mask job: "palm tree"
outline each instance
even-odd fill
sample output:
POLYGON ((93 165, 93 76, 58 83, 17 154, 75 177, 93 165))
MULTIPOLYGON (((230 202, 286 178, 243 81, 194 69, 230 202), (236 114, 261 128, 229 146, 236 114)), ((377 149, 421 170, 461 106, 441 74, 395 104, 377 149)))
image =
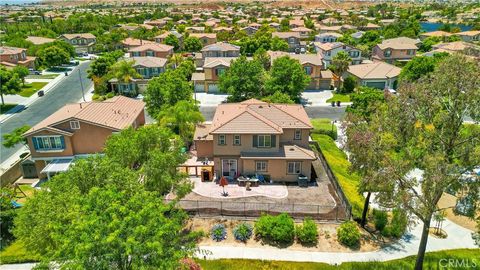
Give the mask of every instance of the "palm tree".
POLYGON ((338 80, 339 88, 341 88, 341 77, 343 73, 347 71, 350 63, 351 63, 351 58, 346 52, 342 51, 333 57, 331 64, 331 69, 337 76, 338 80))
POLYGON ((203 122, 204 120, 203 116, 199 110, 197 105, 196 105, 191 101, 183 100, 176 103, 175 105, 161 111, 158 116, 159 122, 160 125, 165 126, 169 128, 180 136, 186 145, 191 141, 195 128, 196 124, 203 122))
POLYGON ((112 77, 116 78, 121 82, 127 83, 128 82, 135 78, 140 78, 142 77, 136 70, 133 66, 135 61, 131 61, 123 60, 118 62, 113 65, 110 72, 112 76, 112 77))
POLYGON ((175 69, 183 62, 184 58, 180 53, 176 53, 176 54, 171 55, 168 61, 169 62, 168 65, 174 69, 175 69))

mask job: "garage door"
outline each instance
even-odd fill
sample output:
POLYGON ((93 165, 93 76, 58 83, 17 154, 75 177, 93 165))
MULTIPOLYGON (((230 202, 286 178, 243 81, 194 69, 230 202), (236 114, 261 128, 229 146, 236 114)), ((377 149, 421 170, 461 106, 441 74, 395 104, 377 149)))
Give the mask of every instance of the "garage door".
POLYGON ((208 92, 211 93, 217 93, 219 92, 218 85, 216 84, 208 84, 208 92))
POLYGON ((366 86, 374 88, 383 89, 385 88, 385 82, 368 82, 367 81, 366 86))
POLYGON ((199 84, 194 84, 194 91, 197 92, 205 92, 204 85, 203 83, 197 83, 199 84))

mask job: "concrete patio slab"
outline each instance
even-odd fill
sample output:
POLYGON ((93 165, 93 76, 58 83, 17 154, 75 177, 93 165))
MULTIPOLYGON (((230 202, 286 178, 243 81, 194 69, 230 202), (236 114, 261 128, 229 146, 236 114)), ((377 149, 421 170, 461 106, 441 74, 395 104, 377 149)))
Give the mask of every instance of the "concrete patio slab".
POLYGON ((251 187, 251 191, 247 191, 245 187, 238 186, 236 183, 225 186, 225 189, 216 183, 214 182, 202 182, 200 178, 194 177, 196 178, 191 178, 194 184, 193 192, 197 194, 205 197, 221 199, 227 199, 260 196, 277 199, 286 198, 288 195, 288 190, 286 186, 282 184, 274 184, 260 185, 257 187, 251 187), (223 190, 229 194, 229 197, 222 196, 223 190))

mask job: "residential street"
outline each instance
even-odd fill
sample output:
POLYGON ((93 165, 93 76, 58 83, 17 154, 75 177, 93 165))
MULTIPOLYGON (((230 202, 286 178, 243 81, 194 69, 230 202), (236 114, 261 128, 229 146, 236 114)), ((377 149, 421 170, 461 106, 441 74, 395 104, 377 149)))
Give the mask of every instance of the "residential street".
MULTIPOLYGON (((92 85, 92 81, 88 79, 86 71, 91 63, 89 62, 83 63, 68 76, 61 81, 50 90, 43 97, 39 98, 33 103, 29 105, 26 109, 14 115, 1 124, 1 131, 2 139, 4 134, 12 132, 16 128, 25 125, 33 126, 53 113, 63 106, 68 103, 77 102, 81 99, 82 95, 79 76, 79 69, 81 75, 83 86, 86 92, 92 85)), ((0 154, 0 163, 2 163, 24 146, 20 145, 20 144, 12 148, 5 148, 2 143, 0 154)))

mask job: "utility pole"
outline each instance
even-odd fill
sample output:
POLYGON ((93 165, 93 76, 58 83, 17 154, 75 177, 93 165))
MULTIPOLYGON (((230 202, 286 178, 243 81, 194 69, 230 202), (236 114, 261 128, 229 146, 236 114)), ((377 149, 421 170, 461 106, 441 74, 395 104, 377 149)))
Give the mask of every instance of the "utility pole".
POLYGON ((82 81, 80 69, 78 71, 80 83, 82 93, 83 101, 86 102, 84 92, 83 82, 82 81))

